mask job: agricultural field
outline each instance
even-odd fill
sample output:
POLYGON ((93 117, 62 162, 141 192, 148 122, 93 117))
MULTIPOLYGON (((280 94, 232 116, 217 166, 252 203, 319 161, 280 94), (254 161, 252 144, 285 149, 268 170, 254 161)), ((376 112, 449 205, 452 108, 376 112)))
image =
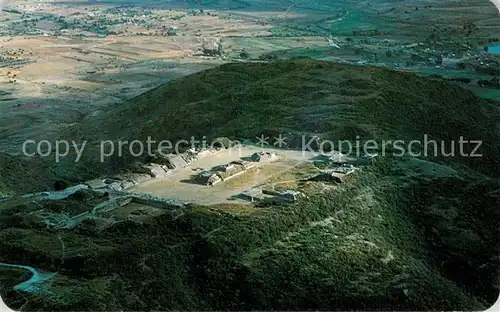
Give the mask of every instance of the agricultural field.
POLYGON ((365 2, 337 1, 333 4, 322 1, 293 1, 287 4, 282 1, 211 1, 198 3, 194 1, 144 2, 98 1, 83 4, 77 1, 39 1, 27 2, 13 0, 5 7, 0 18, 0 83, 3 87, 0 96, 1 125, 0 130, 0 150, 18 154, 23 141, 41 132, 52 138, 82 119, 168 81, 228 62, 257 62, 306 57, 356 64, 382 66, 425 75, 439 76, 470 88, 474 93, 490 98, 498 98, 498 56, 484 51, 485 47, 499 41, 498 11, 489 2, 463 1, 450 4, 439 1, 427 1, 423 4, 407 2, 398 6, 386 1, 378 1, 369 5, 365 2))

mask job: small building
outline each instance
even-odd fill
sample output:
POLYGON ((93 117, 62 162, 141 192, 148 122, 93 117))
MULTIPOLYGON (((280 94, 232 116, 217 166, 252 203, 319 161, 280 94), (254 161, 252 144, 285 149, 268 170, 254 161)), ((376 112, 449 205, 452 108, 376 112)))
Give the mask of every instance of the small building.
POLYGON ((305 197, 303 196, 305 195, 300 192, 292 190, 287 190, 285 191, 279 192, 277 196, 276 195, 276 199, 286 202, 297 202, 300 198, 305 197))
POLYGON ((148 169, 148 173, 153 177, 156 178, 163 178, 170 174, 171 172, 166 165, 161 165, 152 163, 146 166, 144 166, 148 169))
POLYGON ((109 184, 108 185, 109 189, 116 191, 122 191, 124 187, 123 186, 121 182, 115 181, 117 182, 112 182, 109 184))
POLYGON ((185 152, 186 153, 181 154, 181 156, 184 160, 186 163, 186 165, 196 161, 197 159, 198 161, 198 154, 195 149, 190 149, 185 152))
POLYGON ((294 190, 278 191, 263 189, 262 192, 265 195, 272 196, 271 200, 273 201, 292 203, 297 201, 301 198, 305 198, 305 194, 302 193, 294 190))
POLYGON ((240 194, 239 197, 248 201, 253 202, 262 200, 266 197, 262 190, 262 189, 257 188, 253 188, 248 190, 247 190, 240 194))
POLYGON ((330 172, 334 173, 349 174, 353 172, 358 169, 352 165, 344 165, 342 166, 341 166, 331 169, 330 172))
POLYGON ((217 170, 215 170, 222 179, 227 179, 245 171, 245 169, 243 166, 234 164, 229 164, 227 165, 219 166, 215 168, 217 170))
POLYGON ((346 161, 346 155, 343 154, 339 152, 333 154, 329 157, 329 161, 335 164, 340 164, 346 161))
POLYGON ((120 184, 122 190, 125 190, 134 186, 135 185, 132 181, 128 180, 124 180, 126 181, 122 181, 120 184))
POLYGON ((211 171, 216 172, 226 172, 230 171, 232 167, 234 167, 233 165, 229 165, 225 164, 227 165, 218 165, 214 167, 213 167, 211 171))
POLYGON ((179 154, 171 154, 166 156, 166 164, 169 169, 171 169, 182 168, 188 165, 188 164, 184 158, 179 154))
POLYGON ((276 158, 276 154, 271 152, 257 152, 250 156, 251 161, 256 162, 267 161, 274 160, 272 159, 276 158))
POLYGON ((141 174, 135 173, 129 175, 129 181, 130 181, 135 185, 137 185, 151 179, 151 176, 148 174, 141 174))
POLYGON ((221 177, 218 173, 209 171, 205 171, 203 172, 202 172, 196 176, 196 181, 201 184, 208 186, 212 186, 222 181, 221 177))
POLYGON ((108 184, 105 183, 105 180, 101 179, 96 179, 94 180, 86 181, 84 184, 88 186, 89 188, 94 190, 99 189, 107 188, 108 184))
POLYGON ((230 165, 240 166, 241 167, 245 170, 251 169, 255 167, 255 164, 251 162, 243 160, 237 160, 239 161, 234 161, 230 162, 230 165))
POLYGON ((359 168, 355 167, 351 165, 344 165, 322 173, 308 180, 313 181, 318 181, 327 182, 342 183, 346 182, 352 174, 358 170, 359 168))

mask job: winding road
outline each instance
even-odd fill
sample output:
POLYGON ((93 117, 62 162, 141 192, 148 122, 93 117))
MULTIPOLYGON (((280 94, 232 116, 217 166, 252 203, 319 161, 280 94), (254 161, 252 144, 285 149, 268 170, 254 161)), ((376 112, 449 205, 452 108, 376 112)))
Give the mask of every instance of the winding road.
POLYGON ((0 263, 0 267, 13 268, 28 270, 32 274, 29 279, 14 286, 13 289, 15 290, 34 293, 40 292, 40 286, 45 282, 53 278, 57 273, 40 273, 35 269, 29 266, 9 264, 4 263, 0 263))

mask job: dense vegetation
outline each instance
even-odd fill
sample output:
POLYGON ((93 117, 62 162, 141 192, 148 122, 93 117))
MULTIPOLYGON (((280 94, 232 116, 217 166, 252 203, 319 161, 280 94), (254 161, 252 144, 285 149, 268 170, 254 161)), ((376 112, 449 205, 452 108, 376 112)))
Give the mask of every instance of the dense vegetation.
MULTIPOLYGON (((29 202, 12 200, 0 202, 0 262, 29 265, 43 271, 59 273, 41 294, 19 294, 9 288, 21 273, 12 270, 1 295, 11 307, 32 310, 251 310, 479 310, 492 305, 498 296, 500 197, 498 150, 498 104, 476 98, 469 92, 444 82, 378 68, 350 66, 306 60, 269 64, 231 64, 190 76, 161 86, 101 115, 88 118, 70 134, 81 140, 114 139, 188 139, 192 136, 250 138, 263 134, 317 134, 330 139, 421 139, 424 133, 441 140, 457 140, 460 135, 484 141, 481 159, 432 158, 427 160, 442 162, 449 173, 427 172, 414 163, 418 160, 387 157, 359 173, 354 179, 324 194, 293 205, 261 207, 250 214, 236 214, 221 206, 197 206, 169 212, 146 222, 122 221, 103 229, 90 220, 71 230, 48 229, 28 214, 41 208, 29 202)), ((97 155, 86 155, 83 163, 61 163, 52 167, 54 176, 85 177, 123 169, 131 159, 126 157, 99 164, 97 155)), ((43 209, 54 212, 81 211, 90 206, 88 196, 79 196, 63 201, 43 204, 43 209)))
MULTIPOLYGON (((445 142, 447 153, 451 142, 457 144, 462 135, 467 140, 483 140, 480 150, 484 157, 449 157, 445 161, 464 164, 487 174, 499 177, 500 165, 498 158, 500 147, 497 143, 500 136, 498 122, 500 115, 499 104, 478 98, 468 91, 444 81, 419 77, 413 74, 372 67, 362 67, 310 60, 295 60, 265 64, 229 64, 186 77, 155 88, 104 114, 89 119, 65 137, 76 137, 80 140, 108 139, 135 140, 147 141, 148 136, 157 141, 168 140, 175 142, 182 140, 223 137, 252 139, 263 134, 272 137, 283 133, 293 140, 290 145, 301 145, 301 135, 320 135, 323 139, 338 140, 374 139, 379 140, 422 140, 426 133, 430 139, 445 142)), ((126 156, 106 164, 97 172, 102 172, 110 168, 123 166, 126 156)), ((474 145, 467 145, 465 152, 470 153, 474 145)), ((95 163, 95 159, 88 162, 95 163)))
MULTIPOLYGON (((0 261, 30 264, 49 271, 59 271, 59 276, 49 288, 49 293, 41 296, 28 295, 28 307, 33 309, 164 310, 227 310, 272 309, 303 310, 310 309, 331 310, 372 309, 431 310, 456 310, 481 309, 494 302, 499 292, 494 283, 498 277, 498 200, 490 192, 500 187, 499 182, 471 180, 457 177, 444 180, 418 178, 407 180, 406 173, 400 174, 388 160, 374 168, 367 170, 354 181, 323 197, 288 207, 272 207, 248 216, 236 216, 213 208, 197 207, 160 216, 148 223, 121 222, 103 231, 96 231, 95 225, 89 222, 72 231, 49 231, 17 217, 17 224, 11 224, 0 232, 2 253, 0 261)), ((19 307, 27 301, 15 292, 2 293, 9 304, 19 307)), ((2 210, 2 217, 20 211, 21 207, 2 210)))
POLYGON ((0 152, 0 198, 10 196, 14 194, 21 194, 48 189, 52 186, 50 182, 51 177, 51 173, 49 169, 49 164, 38 158, 21 158, 13 156, 0 152))

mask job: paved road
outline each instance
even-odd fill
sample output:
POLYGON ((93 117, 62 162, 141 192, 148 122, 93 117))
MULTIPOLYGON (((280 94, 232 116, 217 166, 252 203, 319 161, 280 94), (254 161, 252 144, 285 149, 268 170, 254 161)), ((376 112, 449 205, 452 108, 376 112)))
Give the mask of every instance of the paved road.
POLYGON ((80 190, 84 189, 88 189, 88 186, 84 185, 75 185, 77 186, 70 187, 62 191, 55 191, 36 193, 27 194, 22 196, 24 198, 28 198, 38 200, 61 200, 66 198, 80 190))
POLYGON ((40 273, 35 269, 29 266, 19 265, 0 263, 0 267, 15 268, 22 269, 30 271, 32 275, 29 279, 14 286, 13 289, 16 290, 35 293, 40 291, 41 284, 49 280, 54 277, 58 273, 40 273))

